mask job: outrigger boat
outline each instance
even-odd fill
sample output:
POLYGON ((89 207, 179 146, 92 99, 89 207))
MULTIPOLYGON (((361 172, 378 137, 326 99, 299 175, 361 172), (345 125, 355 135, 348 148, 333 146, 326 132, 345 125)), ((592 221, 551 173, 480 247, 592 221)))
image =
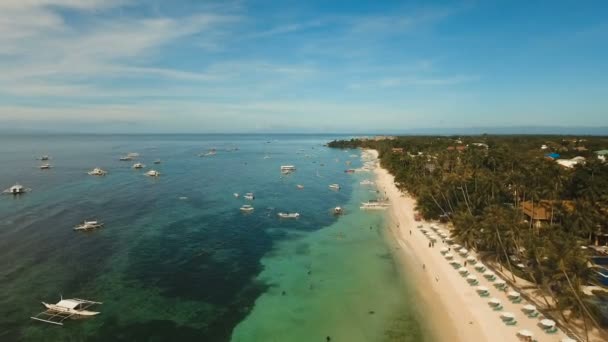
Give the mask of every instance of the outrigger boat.
POLYGON ((158 177, 160 176, 160 172, 159 172, 155 170, 150 170, 144 174, 147 176, 152 177, 158 177))
POLYGON ((96 220, 88 221, 85 220, 82 224, 79 225, 74 227, 74 230, 88 230, 95 229, 103 227, 104 224, 103 223, 96 220))
POLYGON ((19 184, 16 184, 11 187, 3 191, 3 193, 7 194, 18 195, 23 194, 27 192, 31 191, 31 189, 25 187, 19 184))
POLYGON ((107 173, 107 171, 105 171, 99 168, 94 168, 93 170, 88 172, 89 175, 96 176, 105 176, 107 173))
POLYGON ((42 164, 39 168, 42 170, 46 170, 51 168, 52 166, 48 163, 44 163, 46 164, 42 164))
POLYGON ((100 312, 86 310, 90 307, 97 304, 102 304, 102 302, 97 302, 78 298, 66 299, 61 298, 59 302, 55 304, 50 304, 43 302, 42 303, 47 309, 47 310, 30 317, 31 319, 47 323, 59 325, 63 325, 63 321, 69 318, 88 317, 98 315, 100 312))
POLYGON ((251 212, 255 209, 250 205, 244 205, 239 209, 243 212, 251 212))
POLYGON ((328 186, 330 187, 329 188, 333 190, 340 190, 340 185, 338 184, 332 184, 328 186))
POLYGON ((291 219, 296 219, 300 217, 300 214, 298 213, 284 213, 280 212, 282 213, 278 213, 278 215, 280 218, 291 219))
POLYGON ((118 159, 121 161, 129 161, 133 159, 132 157, 128 156, 122 156, 118 159))

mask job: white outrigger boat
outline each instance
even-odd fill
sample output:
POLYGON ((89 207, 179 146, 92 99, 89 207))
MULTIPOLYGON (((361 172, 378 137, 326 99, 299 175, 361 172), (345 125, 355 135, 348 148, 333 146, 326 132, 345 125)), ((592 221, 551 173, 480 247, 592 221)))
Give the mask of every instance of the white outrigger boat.
POLYGON ((329 187, 330 189, 335 190, 340 190, 340 185, 338 184, 330 184, 329 187))
POLYGON ((69 318, 88 317, 98 315, 100 312, 86 310, 91 306, 103 303, 99 302, 76 298, 66 299, 61 298, 59 302, 55 304, 51 304, 43 302, 42 303, 47 309, 47 310, 30 317, 31 319, 47 323, 59 325, 63 325, 63 321, 69 318))
POLYGON ((160 172, 159 172, 155 170, 150 170, 144 174, 147 176, 152 177, 158 177, 160 176, 160 172))
POLYGON ((74 230, 90 230, 100 228, 104 226, 104 224, 103 223, 96 220, 88 221, 85 220, 83 223, 74 227, 74 230))
POLYGON ((361 206, 360 205, 360 209, 365 210, 383 210, 389 207, 391 203, 385 202, 383 202, 375 200, 371 200, 367 202, 363 202, 361 206))
POLYGON ((255 209, 250 205, 244 205, 239 209, 243 212, 251 212, 255 209))
POLYGON ((134 169, 141 169, 145 167, 145 165, 141 163, 136 163, 131 167, 134 169))
POLYGON ((300 214, 298 213, 285 213, 281 212, 277 214, 280 218, 289 219, 296 219, 300 217, 300 214))
POLYGON ((246 193, 243 197, 245 198, 243 199, 250 200, 254 200, 255 198, 254 194, 252 193, 246 193))
POLYGON ((105 176, 107 173, 107 171, 105 171, 99 168, 94 168, 93 170, 88 172, 89 175, 96 176, 105 176))
POLYGON ((25 187, 17 183, 9 188, 4 190, 3 193, 6 194, 18 195, 23 194, 27 192, 31 191, 31 189, 25 187))
POLYGON ((281 172, 285 174, 290 173, 296 171, 296 167, 293 165, 282 165, 280 168, 281 172))

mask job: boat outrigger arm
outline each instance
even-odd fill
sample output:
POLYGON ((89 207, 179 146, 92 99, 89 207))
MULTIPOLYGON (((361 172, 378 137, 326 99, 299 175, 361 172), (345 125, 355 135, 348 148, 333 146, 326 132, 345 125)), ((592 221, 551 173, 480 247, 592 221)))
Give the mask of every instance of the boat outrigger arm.
POLYGON ((103 303, 78 298, 66 299, 61 298, 61 300, 56 304, 50 304, 42 302, 42 303, 47 309, 47 310, 30 317, 31 319, 47 323, 58 325, 63 325, 63 321, 74 316, 79 317, 87 317, 96 315, 100 313, 86 310, 86 309, 94 305, 101 304, 103 303))

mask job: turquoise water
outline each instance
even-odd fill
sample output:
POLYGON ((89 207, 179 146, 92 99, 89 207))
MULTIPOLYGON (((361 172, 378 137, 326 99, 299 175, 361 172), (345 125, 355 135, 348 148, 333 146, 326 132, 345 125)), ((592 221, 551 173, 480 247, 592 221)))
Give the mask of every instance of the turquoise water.
POLYGON ((329 335, 333 341, 418 341, 426 338, 419 313, 403 278, 399 276, 383 231, 383 214, 361 214, 357 203, 375 196, 358 182, 366 176, 344 174, 346 159, 355 167, 361 165, 358 151, 331 150, 321 145, 334 137, 322 136, 153 135, 149 136, 0 136, 0 188, 4 189, 18 181, 33 191, 20 197, 0 196, 0 341, 229 341, 323 341, 329 335), (42 310, 40 301, 55 302, 60 296, 86 298, 105 302, 98 307, 102 314, 90 320, 68 321, 62 328, 32 321, 28 317, 42 310), (119 162, 118 157, 129 152, 141 153, 139 160, 163 173, 154 180, 131 168, 132 162, 119 162), (105 222, 106 227, 86 234, 70 229, 84 219, 95 217, 105 222), (247 201, 232 195, 252 191, 256 196, 253 214, 242 214, 238 208, 247 201), (41 171, 34 157, 49 153, 53 170, 41 171), (298 211, 302 216, 297 220, 279 220, 277 211, 298 211), (279 166, 293 163, 299 170, 290 176, 281 176, 279 166), (97 165, 110 173, 105 177, 92 177, 85 173, 97 165), (346 206, 347 214, 337 219, 329 210, 338 205, 346 206), (201 159, 196 155, 216 147, 218 155, 201 159), (343 186, 338 192, 327 189, 332 182, 343 186), (160 165, 151 164, 156 159, 163 159, 160 165))

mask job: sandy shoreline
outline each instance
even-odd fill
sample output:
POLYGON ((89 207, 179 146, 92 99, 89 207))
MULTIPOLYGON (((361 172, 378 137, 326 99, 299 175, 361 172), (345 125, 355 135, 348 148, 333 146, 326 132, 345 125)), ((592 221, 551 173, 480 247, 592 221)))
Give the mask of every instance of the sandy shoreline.
MULTIPOLYGON (((412 197, 402 194, 394 184, 394 177, 378 166, 375 171, 377 189, 387 196, 392 206, 387 211, 389 228, 398 246, 397 254, 403 263, 404 271, 425 306, 423 310, 436 339, 440 341, 523 341, 516 335, 522 328, 532 332, 537 341, 558 341, 563 337, 563 333, 548 335, 539 327, 535 325, 539 320, 527 318, 521 310, 522 304, 512 304, 503 292, 497 290, 479 274, 480 284, 488 287, 492 297, 500 298, 505 308, 500 312, 495 312, 488 304, 488 298, 482 298, 476 292, 475 287, 469 285, 465 279, 450 265, 440 252, 440 248, 447 246, 439 240, 431 249, 428 238, 416 227, 422 223, 428 228, 429 222, 416 222, 414 218, 415 201, 412 197), (500 318, 501 312, 512 312, 518 321, 516 326, 508 326, 500 318)), ((376 155, 377 151, 366 151, 376 155)))

